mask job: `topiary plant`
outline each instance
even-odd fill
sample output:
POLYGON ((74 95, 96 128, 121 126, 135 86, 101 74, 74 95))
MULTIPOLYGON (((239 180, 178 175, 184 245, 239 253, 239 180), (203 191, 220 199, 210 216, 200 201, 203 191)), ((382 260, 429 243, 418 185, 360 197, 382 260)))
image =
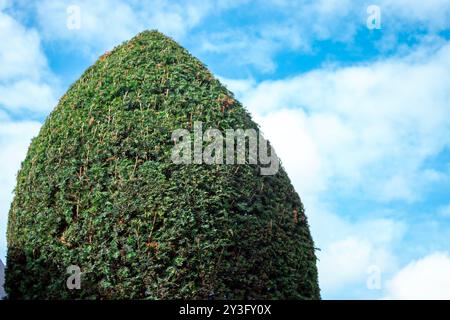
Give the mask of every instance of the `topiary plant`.
POLYGON ((282 167, 275 175, 261 175, 259 164, 175 164, 171 159, 173 149, 172 132, 178 129, 192 130, 194 122, 201 121, 204 126, 224 130, 232 128, 259 129, 247 112, 226 88, 196 59, 174 41, 155 31, 146 31, 104 55, 73 84, 47 119, 38 136, 33 140, 18 176, 14 199, 9 214, 6 289, 10 299, 66 299, 70 298, 125 299, 204 299, 209 297, 232 299, 319 299, 315 250, 301 201, 282 167), (80 289, 69 290, 66 285, 67 268, 72 265, 80 266, 82 272, 80 289))

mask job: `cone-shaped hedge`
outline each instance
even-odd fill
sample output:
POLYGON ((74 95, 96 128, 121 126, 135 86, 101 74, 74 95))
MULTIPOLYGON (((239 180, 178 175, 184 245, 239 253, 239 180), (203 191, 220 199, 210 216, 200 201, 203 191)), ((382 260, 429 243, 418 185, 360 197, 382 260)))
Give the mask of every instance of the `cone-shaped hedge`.
POLYGON ((129 299, 218 298, 237 299, 246 298, 269 299, 297 298, 320 299, 317 276, 315 250, 301 201, 282 167, 276 175, 262 176, 257 164, 236 165, 175 164, 169 159, 175 142, 170 137, 174 130, 183 128, 191 131, 194 121, 203 121, 203 126, 221 129, 258 128, 247 112, 228 90, 216 80, 203 64, 172 40, 156 31, 143 33, 102 56, 65 94, 32 143, 18 176, 15 197, 9 214, 6 289, 10 299, 33 298, 55 299, 74 298, 129 299), (81 268, 81 289, 69 290, 66 285, 68 277, 67 268, 74 264, 81 268))

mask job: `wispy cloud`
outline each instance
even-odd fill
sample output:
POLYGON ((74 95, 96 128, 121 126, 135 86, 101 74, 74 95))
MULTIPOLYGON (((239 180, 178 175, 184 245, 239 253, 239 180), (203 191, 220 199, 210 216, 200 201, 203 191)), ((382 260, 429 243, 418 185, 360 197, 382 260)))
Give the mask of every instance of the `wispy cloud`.
POLYGON ((398 272, 389 282, 387 286, 387 294, 384 299, 424 299, 437 300, 442 299, 446 300, 450 299, 450 258, 447 253, 437 252, 418 260, 414 260, 398 272))

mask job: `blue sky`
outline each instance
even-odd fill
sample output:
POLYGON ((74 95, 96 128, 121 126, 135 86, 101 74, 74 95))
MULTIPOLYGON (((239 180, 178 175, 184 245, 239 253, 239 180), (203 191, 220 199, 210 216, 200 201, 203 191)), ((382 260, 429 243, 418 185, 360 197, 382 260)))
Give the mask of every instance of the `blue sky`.
POLYGON ((323 297, 333 299, 355 299, 450 298, 450 148, 450 0, 383 0, 370 2, 345 0, 291 1, 286 0, 124 1, 115 0, 103 1, 16 1, 0 0, 0 185, 0 257, 4 260, 6 253, 6 223, 17 171, 30 141, 64 92, 100 55, 145 29, 157 29, 171 36, 207 65, 236 95, 250 111, 274 145, 304 203, 319 253, 319 274, 323 297), (378 5, 381 13, 381 29, 368 29, 368 5, 378 5), (67 10, 73 4, 80 9, 80 28, 68 29, 68 20, 73 18, 67 10))

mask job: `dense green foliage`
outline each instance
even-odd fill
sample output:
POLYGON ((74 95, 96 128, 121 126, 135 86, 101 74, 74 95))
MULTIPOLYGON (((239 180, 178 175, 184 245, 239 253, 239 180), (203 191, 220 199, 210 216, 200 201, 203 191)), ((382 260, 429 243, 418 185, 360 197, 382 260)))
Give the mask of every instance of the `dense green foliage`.
POLYGON ((301 201, 283 168, 274 176, 261 176, 257 165, 176 165, 169 160, 173 146, 171 131, 181 128, 191 129, 194 121, 202 121, 205 127, 220 128, 258 128, 247 112, 205 67, 171 39, 153 31, 142 33, 103 56, 74 83, 45 122, 38 136, 33 140, 18 176, 14 200, 9 214, 6 289, 11 299, 32 298, 56 299, 75 298, 126 299, 164 299, 183 298, 204 299, 212 295, 216 298, 320 299, 317 277, 315 250, 301 201), (83 271, 81 290, 67 290, 66 285, 66 268, 71 265, 79 265, 83 271))

